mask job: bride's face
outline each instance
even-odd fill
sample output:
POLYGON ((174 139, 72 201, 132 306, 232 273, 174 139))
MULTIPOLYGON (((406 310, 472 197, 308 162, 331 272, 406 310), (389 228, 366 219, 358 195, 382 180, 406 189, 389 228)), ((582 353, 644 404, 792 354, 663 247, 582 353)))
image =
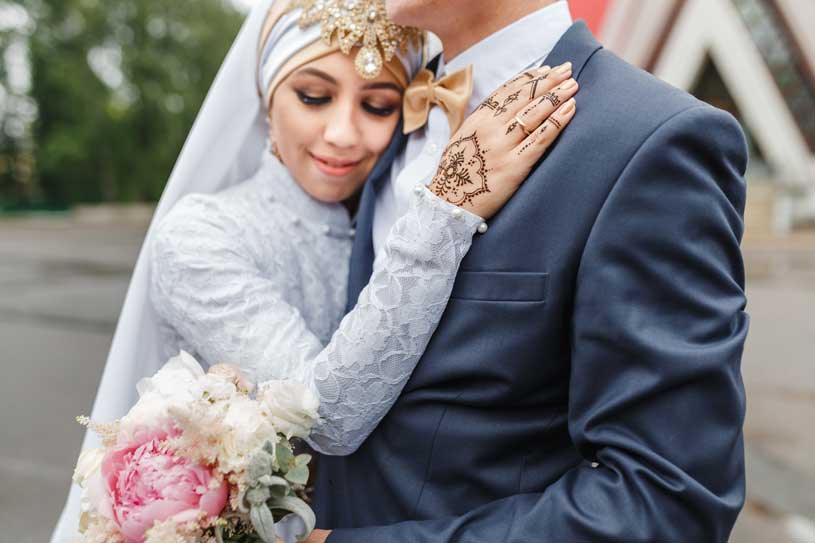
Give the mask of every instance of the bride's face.
POLYGON ((271 132, 283 162, 304 190, 313 197, 324 202, 340 202, 352 196, 361 188, 382 152, 387 148, 401 113, 402 91, 394 77, 385 69, 375 80, 363 80, 355 71, 353 58, 338 52, 307 64, 292 73, 276 90, 272 101, 271 132))

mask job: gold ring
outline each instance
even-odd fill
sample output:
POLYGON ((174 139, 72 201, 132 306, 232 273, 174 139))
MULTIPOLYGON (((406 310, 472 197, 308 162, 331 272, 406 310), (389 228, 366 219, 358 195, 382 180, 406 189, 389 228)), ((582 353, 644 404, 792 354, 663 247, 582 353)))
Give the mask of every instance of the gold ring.
POLYGON ((514 118, 515 120, 522 129, 526 134, 528 136, 532 134, 532 131, 529 130, 527 126, 519 117, 517 114, 514 118))

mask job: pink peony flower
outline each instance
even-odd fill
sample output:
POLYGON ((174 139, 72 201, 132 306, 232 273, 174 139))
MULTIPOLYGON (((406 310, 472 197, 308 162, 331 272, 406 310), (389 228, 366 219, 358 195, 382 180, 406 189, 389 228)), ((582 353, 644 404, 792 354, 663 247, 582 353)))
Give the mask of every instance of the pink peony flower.
POLYGON ((162 449, 162 443, 169 435, 165 432, 136 431, 130 443, 112 449, 104 458, 101 469, 101 486, 91 496, 99 512, 111 519, 118 525, 127 543, 142 543, 145 538, 145 532, 156 523, 171 519, 180 522, 197 521, 202 512, 209 517, 217 516, 225 507, 228 491, 227 483, 215 479, 210 469, 174 455, 162 449))

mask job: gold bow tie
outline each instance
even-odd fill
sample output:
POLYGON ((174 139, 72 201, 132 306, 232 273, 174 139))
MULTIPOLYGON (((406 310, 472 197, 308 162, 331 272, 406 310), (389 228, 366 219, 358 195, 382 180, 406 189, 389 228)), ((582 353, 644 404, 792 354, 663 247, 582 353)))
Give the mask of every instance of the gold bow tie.
POLYGON ((430 109, 434 105, 441 107, 449 120, 451 135, 460 127, 463 122, 469 100, 473 90, 473 70, 472 65, 444 77, 438 81, 434 81, 434 73, 427 69, 423 69, 414 79, 406 90, 404 98, 404 133, 408 134, 425 125, 427 121, 430 109))

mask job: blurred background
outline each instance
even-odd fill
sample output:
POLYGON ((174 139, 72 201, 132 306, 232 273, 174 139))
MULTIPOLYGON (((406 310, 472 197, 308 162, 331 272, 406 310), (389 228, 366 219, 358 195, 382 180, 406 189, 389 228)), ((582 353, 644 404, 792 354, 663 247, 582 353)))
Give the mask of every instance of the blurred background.
MULTIPOLYGON (((18 543, 45 543, 63 503, 83 432, 73 417, 89 413, 132 268, 156 202, 207 90, 253 0, 0 0, 0 445, 0 540, 18 543)), ((753 319, 742 364, 749 408, 745 425, 749 498, 731 539, 736 543, 815 542, 815 369, 813 365, 815 286, 815 0, 569 0, 574 18, 584 18, 606 46, 632 63, 738 117, 748 137, 750 149, 744 252, 747 270, 748 311, 753 319)))

